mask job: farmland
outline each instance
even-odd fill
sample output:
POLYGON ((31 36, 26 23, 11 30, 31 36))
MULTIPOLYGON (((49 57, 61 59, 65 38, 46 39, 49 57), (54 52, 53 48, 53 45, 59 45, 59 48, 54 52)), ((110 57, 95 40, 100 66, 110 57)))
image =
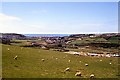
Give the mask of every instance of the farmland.
POLYGON ((49 50, 45 50, 38 48, 33 48, 23 47, 12 45, 8 45, 2 44, 2 74, 3 78, 89 78, 90 74, 95 74, 95 77, 98 78, 117 78, 120 74, 118 74, 118 68, 119 64, 118 63, 118 58, 120 57, 111 57, 109 58, 103 57, 97 58, 99 57, 80 56, 68 54, 62 53, 64 52, 60 52, 49 50), (81 77, 75 76, 76 70, 80 70, 82 74, 82 76, 81 77), (66 68, 69 67, 70 69, 70 71, 68 71, 64 72, 65 68, 66 68), (13 59, 17 54, 18 58, 17 60, 13 59), (86 63, 90 65, 89 66, 85 66, 86 63), (43 59, 46 61, 41 61, 41 59, 43 59), (70 60, 71 60, 71 62, 67 62, 70 60), (113 64, 108 64, 111 62, 113 64), (8 49, 9 47, 9 51, 8 49), (103 61, 100 61, 101 60, 103 61))

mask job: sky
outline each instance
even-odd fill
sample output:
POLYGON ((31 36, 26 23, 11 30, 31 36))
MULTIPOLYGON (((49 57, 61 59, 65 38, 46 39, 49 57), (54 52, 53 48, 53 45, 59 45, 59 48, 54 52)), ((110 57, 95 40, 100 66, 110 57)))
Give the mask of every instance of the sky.
POLYGON ((90 33, 103 33, 118 32, 118 3, 116 2, 3 2, 1 3, 0 18, 0 32, 5 33, 13 33, 32 34, 71 34, 90 33))

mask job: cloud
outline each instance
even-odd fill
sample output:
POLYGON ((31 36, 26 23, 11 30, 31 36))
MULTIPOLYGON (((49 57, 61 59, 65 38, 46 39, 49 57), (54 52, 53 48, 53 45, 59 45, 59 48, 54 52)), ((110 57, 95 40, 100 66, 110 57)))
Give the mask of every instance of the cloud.
POLYGON ((7 15, 6 14, 0 13, 0 32, 10 32, 10 31, 16 31, 17 30, 17 27, 16 26, 20 25, 18 24, 21 21, 21 18, 18 17, 7 15), (16 28, 15 28, 16 27, 16 28), (15 30, 16 29, 16 30, 15 30))
POLYGON ((4 22, 13 21, 21 21, 21 19, 17 17, 13 16, 5 15, 7 14, 0 13, 0 22, 4 22))
POLYGON ((24 22, 24 20, 18 17, 4 14, 2 13, 0 13, 0 32, 7 33, 31 33, 40 32, 45 29, 42 29, 46 26, 42 24, 36 24, 28 23, 24 22))
MULTIPOLYGON (((15 16, 8 15, 1 13, 0 14, 0 30, 1 30, 0 32, 4 32, 17 33, 32 33, 30 34, 35 33, 88 33, 99 32, 97 33, 102 32, 110 32, 117 31, 118 28, 116 27, 115 23, 112 22, 112 24, 108 22, 103 22, 95 23, 91 22, 93 23, 88 22, 90 23, 86 22, 85 24, 85 22, 75 21, 71 22, 73 21, 66 21, 66 23, 63 19, 63 21, 54 21, 46 22, 48 21, 44 22, 45 21, 41 22, 36 20, 36 22, 32 21, 34 22, 29 22, 29 19, 27 22, 20 18, 15 16), (112 27, 115 26, 115 28, 112 27)), ((43 12, 45 12, 44 9, 43 12)), ((37 11, 36 12, 37 14, 37 11)))

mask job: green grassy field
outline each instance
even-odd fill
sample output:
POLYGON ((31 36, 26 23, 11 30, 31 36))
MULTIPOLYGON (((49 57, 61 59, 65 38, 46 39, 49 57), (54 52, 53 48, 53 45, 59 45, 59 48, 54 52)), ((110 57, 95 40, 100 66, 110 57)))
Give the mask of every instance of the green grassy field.
POLYGON ((2 76, 2 45, 0 43, 0 79, 2 76))
POLYGON ((107 40, 110 42, 116 44, 120 44, 120 37, 112 37, 107 40))
POLYGON ((102 58, 92 57, 88 57, 73 55, 65 53, 55 51, 38 49, 32 48, 26 48, 17 46, 7 45, 2 45, 2 74, 3 78, 89 78, 90 74, 95 74, 95 77, 98 78, 117 78, 118 76, 118 58, 113 57, 109 58, 102 58), (75 76, 76 70, 80 70, 82 73, 82 77, 77 77, 75 76), (65 68, 66 68, 69 67, 70 69, 70 71, 64 73, 65 68), (17 54, 18 58, 19 59, 15 60, 13 59, 17 54), (85 66, 85 63, 88 63, 89 65, 90 66, 85 66), (45 59, 45 62, 41 61, 41 59, 45 59), (110 66, 110 60, 112 64, 110 66), (11 50, 6 50, 9 48, 11 50), (71 62, 67 62, 70 60, 71 60, 71 62), (59 59, 56 59, 57 58, 59 59), (103 61, 100 61, 101 60, 103 61))

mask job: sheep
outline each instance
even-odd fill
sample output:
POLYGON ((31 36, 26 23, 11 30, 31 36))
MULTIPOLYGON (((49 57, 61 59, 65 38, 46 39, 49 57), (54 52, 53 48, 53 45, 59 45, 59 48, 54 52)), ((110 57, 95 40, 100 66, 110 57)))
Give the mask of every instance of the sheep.
POLYGON ((96 75, 92 74, 91 73, 90 78, 94 78, 94 76, 96 75))
POLYGON ((7 50, 9 51, 11 49, 8 48, 7 50))
POLYGON ((101 59, 100 61, 102 61, 101 59))
POLYGON ((18 56, 17 57, 17 54, 14 58, 16 61, 18 56))
POLYGON ((71 60, 68 60, 68 62, 71 62, 71 60))
POLYGON ((80 72, 76 72, 75 76, 81 76, 81 72, 79 71, 80 72))
POLYGON ((44 62, 46 60, 44 59, 40 59, 44 62))
POLYGON ((88 66, 88 64, 85 64, 85 66, 88 66))
POLYGON ((80 61, 79 61, 80 63, 82 62, 80 61))
POLYGON ((58 59, 57 57, 56 60, 58 59))
POLYGON ((64 70, 66 71, 70 71, 70 68, 69 67, 64 70))
POLYGON ((113 63, 110 62, 109 64, 111 65, 113 63))

